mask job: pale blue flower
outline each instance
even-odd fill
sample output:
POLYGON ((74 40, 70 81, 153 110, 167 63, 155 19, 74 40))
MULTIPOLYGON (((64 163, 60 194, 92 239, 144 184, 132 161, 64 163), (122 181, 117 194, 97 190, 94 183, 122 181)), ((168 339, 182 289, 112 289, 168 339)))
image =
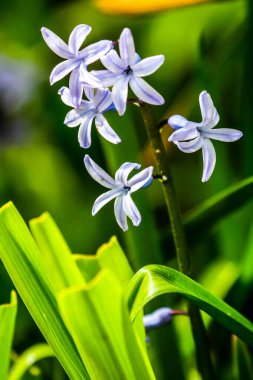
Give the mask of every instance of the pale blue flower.
POLYGON ((84 158, 84 163, 87 170, 93 179, 110 190, 106 192, 97 198, 93 206, 92 211, 93 216, 106 204, 113 199, 115 199, 114 206, 114 211, 117 223, 125 232, 128 228, 127 217, 131 219, 134 226, 138 226, 141 221, 141 216, 136 206, 131 197, 131 194, 141 188, 152 179, 153 167, 149 167, 143 170, 129 179, 128 176, 133 169, 140 169, 140 164, 127 162, 120 166, 115 175, 115 180, 110 176, 87 155, 84 158))
POLYGON ((162 307, 149 314, 144 315, 143 318, 143 323, 146 330, 147 331, 167 325, 172 319, 173 316, 178 315, 186 315, 187 313, 181 310, 174 310, 170 308, 166 307, 162 307))
POLYGON ((216 155, 214 147, 211 141, 211 139, 227 142, 232 142, 241 138, 243 134, 240 130, 226 128, 212 129, 219 123, 219 116, 210 96, 206 91, 202 91, 199 97, 199 100, 202 117, 202 121, 199 123, 192 122, 179 115, 175 115, 169 118, 168 121, 172 128, 177 130, 169 137, 169 140, 175 143, 182 152, 191 153, 196 151, 202 148, 203 162, 203 170, 202 183, 208 180, 212 174, 216 163, 216 155))
POLYGON ((74 28, 69 37, 68 45, 54 33, 48 29, 44 27, 41 30, 43 38, 51 50, 56 54, 65 60, 56 66, 53 70, 50 76, 50 81, 51 85, 58 81, 71 72, 69 83, 70 92, 73 98, 73 102, 76 108, 80 105, 84 84, 97 88, 97 87, 101 87, 101 82, 95 77, 87 71, 87 66, 101 58, 105 54, 113 47, 112 41, 104 40, 92 44, 80 50, 79 50, 87 36, 91 31, 91 27, 82 23, 74 28))
POLYGON ((107 70, 103 70, 92 72, 94 76, 97 76, 103 83, 105 87, 113 86, 112 91, 113 99, 116 109, 120 115, 124 114, 126 106, 128 91, 128 84, 129 84, 133 92, 138 98, 144 102, 155 105, 160 105, 164 103, 163 97, 142 78, 155 72, 164 62, 164 56, 160 55, 151 57, 141 60, 137 53, 136 55, 134 41, 130 29, 125 28, 121 34, 119 40, 119 47, 120 55, 114 50, 109 51, 106 55, 101 58, 101 61, 107 70))
MULTIPOLYGON (((82 100, 78 109, 73 109, 67 113, 64 122, 68 127, 75 127, 79 125, 78 140, 81 147, 85 148, 89 148, 91 144, 91 129, 93 120, 95 120, 95 124, 98 131, 104 138, 112 143, 117 144, 121 142, 121 140, 114 130, 110 126, 103 114, 112 104, 112 97, 111 92, 107 89, 97 89, 96 91, 92 88, 85 88, 84 90, 86 95, 89 100, 82 100)), ((62 101, 67 105, 71 107, 74 107, 73 99, 68 88, 63 86, 58 92, 61 96, 62 101)))

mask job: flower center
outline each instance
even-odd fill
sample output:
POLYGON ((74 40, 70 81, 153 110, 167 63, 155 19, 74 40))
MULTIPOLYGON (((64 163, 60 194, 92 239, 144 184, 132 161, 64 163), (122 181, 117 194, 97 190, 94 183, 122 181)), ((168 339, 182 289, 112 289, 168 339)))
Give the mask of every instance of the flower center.
POLYGON ((129 65, 124 71, 127 75, 132 71, 131 67, 129 65))
POLYGON ((123 189, 126 190, 127 190, 127 192, 131 190, 131 187, 128 186, 124 186, 123 189))

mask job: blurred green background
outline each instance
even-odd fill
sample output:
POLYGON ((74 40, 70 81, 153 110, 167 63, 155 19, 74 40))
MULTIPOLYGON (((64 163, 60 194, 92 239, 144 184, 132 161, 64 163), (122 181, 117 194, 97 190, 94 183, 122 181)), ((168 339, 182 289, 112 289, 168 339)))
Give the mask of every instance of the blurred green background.
MULTIPOLYGON (((105 207, 94 217, 90 216, 94 200, 105 190, 88 176, 83 164, 83 157, 87 153, 100 165, 112 174, 125 161, 141 162, 144 167, 154 163, 138 108, 130 104, 123 118, 108 112, 108 120, 122 139, 122 143, 116 146, 102 140, 93 126, 92 135, 92 147, 87 151, 80 148, 77 139, 77 129, 70 129, 62 123, 69 108, 62 103, 56 91, 63 85, 68 85, 68 77, 50 88, 48 77, 53 67, 61 61, 45 44, 40 33, 41 26, 49 28, 66 41, 73 28, 80 23, 90 24, 93 29, 87 40, 87 44, 104 39, 117 40, 124 27, 130 27, 134 36, 137 52, 143 57, 164 53, 166 59, 164 65, 147 80, 167 99, 165 105, 154 109, 158 122, 176 113, 200 122, 198 98, 200 92, 205 89, 209 92, 220 115, 220 127, 235 128, 243 131, 244 136, 240 141, 230 144, 215 142, 217 157, 216 169, 208 183, 201 183, 202 165, 201 151, 187 156, 166 141, 171 131, 169 126, 164 127, 163 136, 171 161, 175 183, 182 212, 185 213, 219 191, 253 174, 252 157, 253 125, 253 55, 252 51, 253 31, 253 7, 251 1, 222 1, 134 16, 106 14, 99 10, 92 1, 15 0, 1 4, 0 43, 0 193, 1 205, 11 199, 27 221, 47 210, 52 214, 62 231, 73 252, 94 254, 101 244, 116 234, 127 253, 134 268, 150 263, 168 263, 176 268, 174 250, 169 241, 169 223, 159 182, 133 196, 144 219, 139 229, 129 225, 129 231, 123 234, 115 221, 112 204, 105 207)), ((231 304, 244 312, 249 318, 253 318, 252 311, 248 306, 252 287, 252 272, 248 273, 245 299, 241 298, 240 287, 237 282, 244 268, 253 266, 253 244, 251 240, 253 203, 247 200, 243 207, 217 222, 210 230, 200 230, 191 243, 194 271, 203 284, 222 297, 228 296, 231 304)), ((17 352, 42 339, 26 312, 20 300, 14 348, 17 352)), ((12 284, 3 267, 0 267, 0 302, 7 302, 12 284)), ((181 342, 181 351, 187 356, 189 349, 181 342)), ((157 378, 167 378, 164 371, 157 378)), ((178 302, 169 298, 171 304, 178 302)), ((100 68, 99 63, 92 67, 100 68)))

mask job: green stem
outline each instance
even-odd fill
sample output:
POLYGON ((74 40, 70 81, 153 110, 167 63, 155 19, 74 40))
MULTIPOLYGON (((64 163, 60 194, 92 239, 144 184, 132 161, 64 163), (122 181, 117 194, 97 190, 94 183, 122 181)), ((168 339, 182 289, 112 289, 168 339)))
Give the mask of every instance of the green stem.
MULTIPOLYGON (((154 154, 158 172, 162 179, 161 183, 169 216, 174 244, 175 246, 179 270, 186 275, 191 276, 191 264, 190 255, 188 250, 179 207, 174 188, 172 176, 170 169, 170 162, 164 147, 159 129, 150 106, 144 103, 140 103, 140 107, 142 115, 147 132, 154 154)), ((188 306, 188 311, 191 322, 192 331, 195 344, 198 368, 204 380, 214 380, 215 376, 208 348, 206 332, 204 326, 199 310, 190 303, 188 306)))

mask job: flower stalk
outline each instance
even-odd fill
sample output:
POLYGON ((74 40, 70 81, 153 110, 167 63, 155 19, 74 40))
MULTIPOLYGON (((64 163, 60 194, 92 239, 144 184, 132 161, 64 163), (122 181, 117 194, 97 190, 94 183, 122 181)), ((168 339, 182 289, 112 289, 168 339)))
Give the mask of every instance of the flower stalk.
MULTIPOLYGON (((181 272, 191 277, 191 261, 189 252, 181 219, 181 215, 174 188, 169 159, 165 150, 162 140, 161 135, 152 111, 151 107, 147 104, 140 102, 140 106, 141 112, 151 146, 152 146, 158 173, 163 179, 161 183, 169 216, 172 234, 176 252, 179 269, 181 272)), ((214 380, 215 376, 209 352, 206 333, 202 319, 199 310, 190 303, 188 306, 188 313, 190 318, 193 336, 195 344, 198 367, 203 379, 206 380, 214 380)))

